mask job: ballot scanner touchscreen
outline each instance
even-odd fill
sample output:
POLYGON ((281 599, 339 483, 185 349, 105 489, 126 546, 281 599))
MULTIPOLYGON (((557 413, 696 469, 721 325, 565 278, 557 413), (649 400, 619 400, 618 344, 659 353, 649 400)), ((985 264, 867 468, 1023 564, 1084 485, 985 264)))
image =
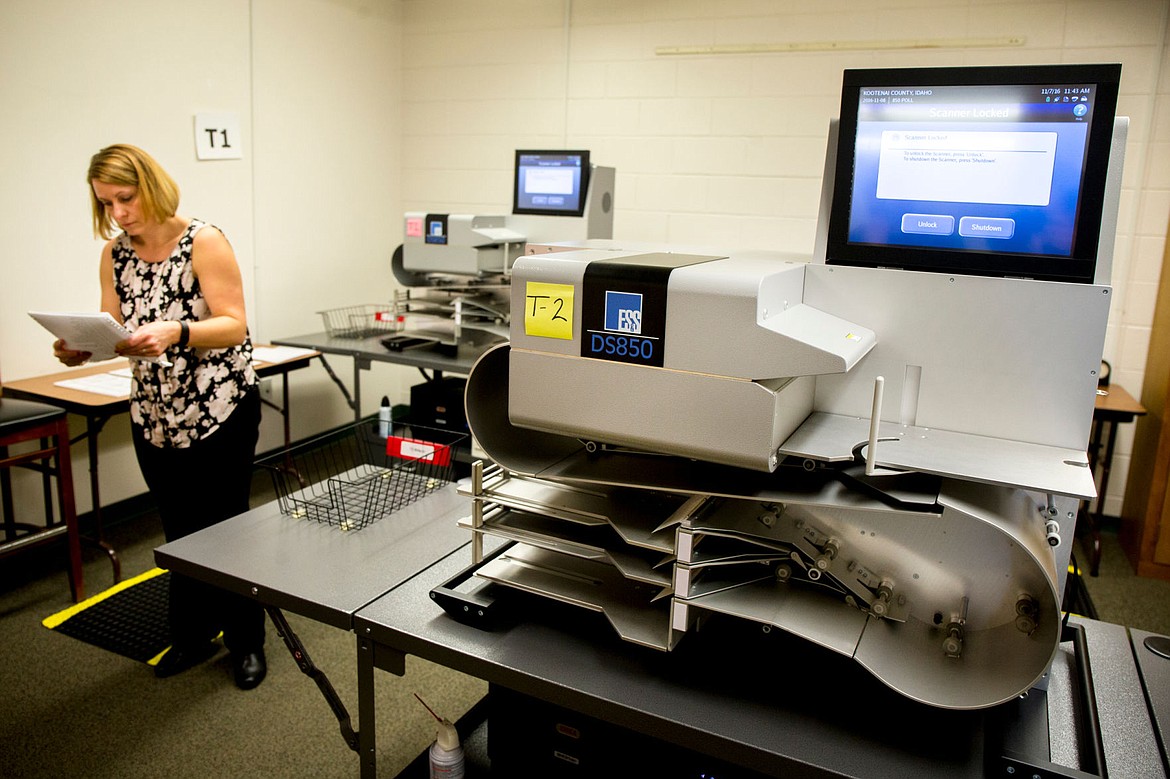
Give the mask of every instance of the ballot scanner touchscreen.
POLYGON ((584 210, 590 172, 589 152, 585 150, 575 151, 547 151, 517 150, 515 161, 513 213, 558 216, 581 216, 584 210))
POLYGON ((835 192, 833 242, 852 258, 870 257, 886 265, 989 273, 1091 281, 1117 88, 1107 66, 1057 66, 955 70, 937 69, 846 72, 836 181, 844 188, 835 192))

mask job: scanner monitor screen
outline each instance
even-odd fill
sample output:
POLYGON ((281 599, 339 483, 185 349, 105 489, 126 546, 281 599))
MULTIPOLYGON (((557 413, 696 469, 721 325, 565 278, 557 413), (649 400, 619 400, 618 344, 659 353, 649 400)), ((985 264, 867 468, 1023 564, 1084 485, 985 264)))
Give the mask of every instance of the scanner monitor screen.
POLYGON ((513 213, 561 216, 583 216, 590 172, 589 151, 544 151, 516 150, 513 213))
POLYGON ((1106 178, 1120 75, 1120 65, 1061 65, 1012 67, 857 70, 845 71, 827 250, 827 263, 1084 282, 1093 282, 1106 178))

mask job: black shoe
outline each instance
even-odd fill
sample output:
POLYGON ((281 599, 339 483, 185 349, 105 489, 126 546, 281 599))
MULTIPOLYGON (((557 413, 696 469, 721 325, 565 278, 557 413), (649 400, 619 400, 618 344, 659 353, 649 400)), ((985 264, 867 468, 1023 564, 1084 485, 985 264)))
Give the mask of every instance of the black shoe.
POLYGON ((232 666, 235 683, 241 690, 249 690, 258 686, 266 676, 267 667, 264 651, 261 649, 254 652, 238 653, 232 653, 232 666))
POLYGON ((219 644, 209 641, 192 646, 171 646, 155 667, 155 674, 157 678, 165 678, 176 675, 209 659, 218 652, 219 644))

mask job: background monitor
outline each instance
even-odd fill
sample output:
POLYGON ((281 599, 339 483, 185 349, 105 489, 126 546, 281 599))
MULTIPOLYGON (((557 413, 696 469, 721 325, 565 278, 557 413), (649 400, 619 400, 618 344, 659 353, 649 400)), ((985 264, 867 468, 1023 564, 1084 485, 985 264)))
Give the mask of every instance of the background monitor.
POLYGON ((1058 65, 1050 66, 845 70, 826 258, 827 263, 1083 282, 1093 282, 1121 65, 1058 65))
POLYGON ((581 217, 584 211, 590 174, 590 151, 550 151, 516 150, 515 167, 513 214, 525 214, 581 217))

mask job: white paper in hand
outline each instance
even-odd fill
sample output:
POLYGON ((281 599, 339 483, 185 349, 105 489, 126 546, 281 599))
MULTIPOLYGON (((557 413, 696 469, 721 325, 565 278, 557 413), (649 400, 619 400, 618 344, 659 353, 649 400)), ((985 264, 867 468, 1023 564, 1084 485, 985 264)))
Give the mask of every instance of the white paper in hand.
MULTIPOLYGON (((77 351, 90 352, 92 360, 99 361, 116 357, 115 345, 131 337, 131 332, 106 312, 66 313, 44 312, 29 312, 30 316, 40 324, 63 341, 68 348, 77 351)), ((141 359, 166 365, 167 361, 160 357, 131 357, 131 359, 141 359)))

